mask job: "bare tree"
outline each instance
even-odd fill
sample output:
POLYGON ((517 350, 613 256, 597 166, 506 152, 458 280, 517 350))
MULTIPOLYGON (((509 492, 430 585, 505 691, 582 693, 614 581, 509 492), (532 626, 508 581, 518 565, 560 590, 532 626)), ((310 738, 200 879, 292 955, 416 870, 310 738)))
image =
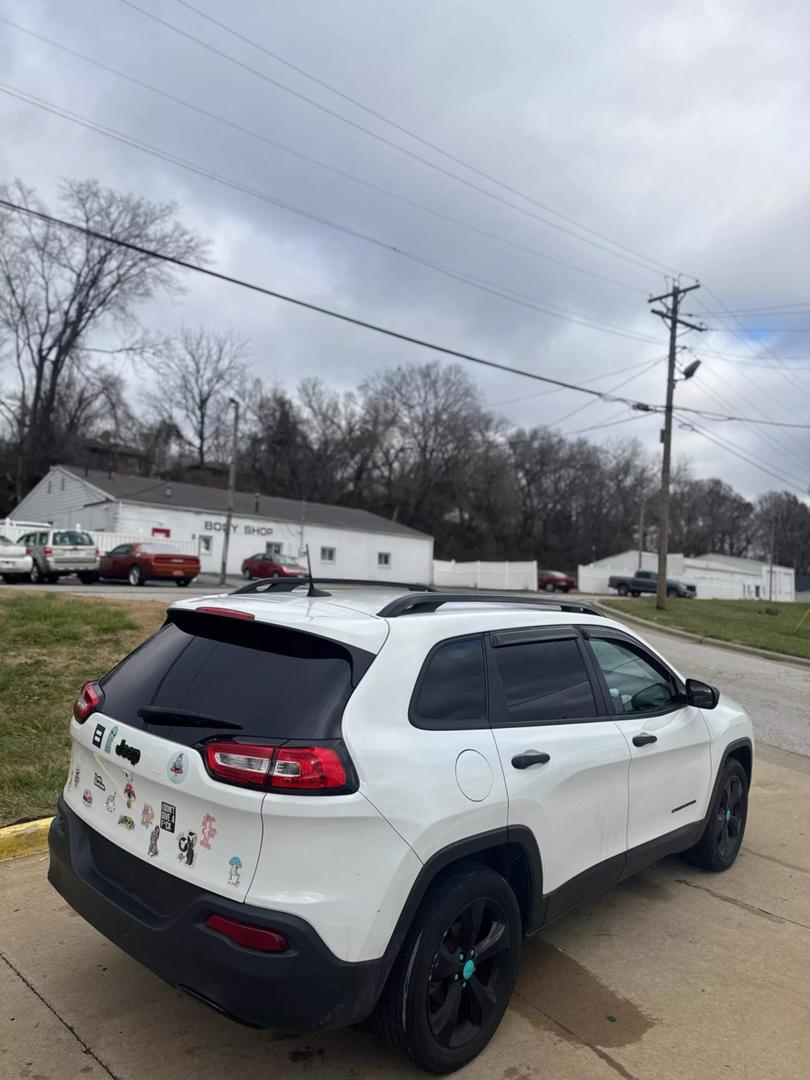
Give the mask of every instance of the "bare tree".
MULTIPOLYGON (((167 263, 94 237, 14 211, 0 211, 0 329, 6 358, 11 360, 15 385, 2 402, 3 416, 17 446, 16 486, 18 498, 55 451, 60 394, 69 378, 79 379, 87 367, 89 334, 104 328, 119 332, 133 328, 135 307, 159 291, 178 289, 176 271, 167 263)), ((177 221, 175 204, 156 203, 101 187, 96 181, 67 181, 61 186, 60 216, 79 226, 179 258, 200 260, 205 257, 206 244, 177 221)), ((0 187, 4 198, 36 210, 44 208, 33 192, 18 181, 0 187)))
POLYGON ((234 395, 245 377, 244 359, 248 352, 248 342, 232 331, 213 331, 203 328, 183 327, 177 337, 171 340, 148 360, 158 383, 146 396, 161 418, 173 420, 185 443, 193 452, 195 464, 202 469, 212 460, 211 454, 223 454, 228 398, 234 395))

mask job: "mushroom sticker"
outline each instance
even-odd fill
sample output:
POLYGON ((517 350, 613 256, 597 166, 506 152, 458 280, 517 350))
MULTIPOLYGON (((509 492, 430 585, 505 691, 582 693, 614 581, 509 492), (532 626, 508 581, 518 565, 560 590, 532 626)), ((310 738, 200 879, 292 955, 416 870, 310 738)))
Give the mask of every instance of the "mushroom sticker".
POLYGON ((237 856, 232 856, 229 861, 228 883, 236 887, 238 887, 240 883, 240 873, 242 865, 241 859, 237 856))

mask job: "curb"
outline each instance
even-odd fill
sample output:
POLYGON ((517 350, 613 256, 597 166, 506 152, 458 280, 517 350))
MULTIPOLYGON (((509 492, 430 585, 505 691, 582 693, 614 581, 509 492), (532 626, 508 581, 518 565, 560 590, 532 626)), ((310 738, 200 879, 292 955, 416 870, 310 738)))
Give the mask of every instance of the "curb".
POLYGON ((0 828, 0 862, 21 856, 46 851, 48 846, 48 833, 53 817, 36 820, 0 828))
POLYGON ((673 627, 663 625, 653 621, 625 613, 624 611, 596 601, 592 601, 605 615, 618 621, 624 620, 630 623, 662 633, 701 644, 707 644, 735 652, 793 665, 803 669, 810 669, 810 660, 715 638, 696 634, 673 627))

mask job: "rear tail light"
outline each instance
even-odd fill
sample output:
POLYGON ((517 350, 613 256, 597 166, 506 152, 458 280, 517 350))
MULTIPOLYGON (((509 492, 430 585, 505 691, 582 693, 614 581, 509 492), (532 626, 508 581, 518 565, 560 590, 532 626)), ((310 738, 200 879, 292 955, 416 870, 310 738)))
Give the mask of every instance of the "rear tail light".
POLYGON ((288 942, 283 935, 276 931, 246 924, 218 914, 212 913, 206 918, 206 925, 216 931, 223 934, 238 944, 244 947, 266 952, 285 952, 288 948, 288 942))
POLYGON ((32 555, 32 547, 28 546, 27 545, 25 549, 26 555, 32 555))
POLYGON ((100 558, 101 552, 99 548, 95 548, 95 556, 100 558))
POLYGON ((103 692, 96 682, 89 681, 84 684, 77 698, 73 708, 73 715, 78 723, 84 723, 93 712, 97 710, 103 701, 103 692))
POLYGON ((53 557, 53 549, 47 546, 43 548, 43 556, 48 557, 53 557))
POLYGON ((308 792, 338 793, 346 791, 350 785, 347 769, 339 752, 333 746, 270 746, 218 740, 206 744, 204 753, 208 771, 216 779, 241 786, 254 787, 272 791, 297 793, 308 792))

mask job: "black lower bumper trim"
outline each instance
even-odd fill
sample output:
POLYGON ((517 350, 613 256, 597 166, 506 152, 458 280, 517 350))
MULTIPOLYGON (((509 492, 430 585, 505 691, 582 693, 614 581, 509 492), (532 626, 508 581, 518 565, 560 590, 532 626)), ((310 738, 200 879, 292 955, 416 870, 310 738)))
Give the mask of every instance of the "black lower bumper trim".
POLYGON ((141 872, 163 874, 98 835, 61 800, 49 834, 50 862, 48 879, 75 911, 110 940, 167 982, 188 992, 232 1018, 252 1026, 299 1033, 347 1026, 365 1019, 373 1009, 382 986, 385 966, 383 960, 349 963, 336 958, 309 924, 294 916, 248 905, 187 885, 173 894, 173 902, 156 911, 136 888, 141 872), (265 954, 238 945, 206 925, 205 920, 213 912, 283 933, 290 946, 285 953, 265 954))

